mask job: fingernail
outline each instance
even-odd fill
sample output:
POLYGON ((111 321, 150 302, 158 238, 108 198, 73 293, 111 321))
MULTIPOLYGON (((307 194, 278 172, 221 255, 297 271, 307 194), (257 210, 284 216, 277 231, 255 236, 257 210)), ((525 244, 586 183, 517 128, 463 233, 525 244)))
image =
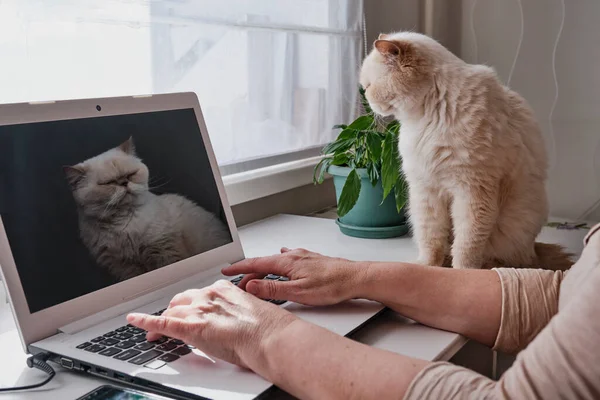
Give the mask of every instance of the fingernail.
POLYGON ((137 313, 129 313, 126 318, 128 322, 130 322, 131 323, 139 320, 141 316, 141 314, 137 313))

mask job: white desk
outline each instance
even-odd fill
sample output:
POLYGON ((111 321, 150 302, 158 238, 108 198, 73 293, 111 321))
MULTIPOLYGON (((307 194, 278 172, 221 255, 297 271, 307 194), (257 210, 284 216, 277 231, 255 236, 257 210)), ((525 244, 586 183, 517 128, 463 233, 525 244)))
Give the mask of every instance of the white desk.
MULTIPOLYGON (((410 238, 375 240, 356 239, 342 235, 333 221, 326 219, 281 215, 241 228, 240 235, 246 256, 251 257, 268 255, 278 253, 281 246, 306 248, 326 255, 343 257, 356 260, 393 261, 413 261, 416 257, 416 250, 410 238)), ((392 312, 386 312, 370 322, 362 329, 353 335, 354 339, 369 345, 403 354, 428 360, 449 360, 467 341, 459 335, 430 328, 411 322, 392 312)), ((30 384, 44 379, 43 373, 25 367, 26 356, 22 351, 8 307, 0 305, 0 361, 0 387, 30 384)), ((46 399, 67 400, 75 398, 107 382, 92 377, 84 376, 57 368, 57 376, 47 385, 34 391, 0 395, 0 400, 9 399, 46 399)), ((547 228, 540 239, 549 242, 563 243, 573 252, 580 253, 584 231, 559 231, 547 228)))

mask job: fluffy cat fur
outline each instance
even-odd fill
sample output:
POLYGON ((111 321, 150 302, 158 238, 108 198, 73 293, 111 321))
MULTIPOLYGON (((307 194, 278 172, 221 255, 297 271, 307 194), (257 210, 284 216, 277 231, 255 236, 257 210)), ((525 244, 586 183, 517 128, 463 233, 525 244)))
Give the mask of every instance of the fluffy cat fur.
POLYGON ((559 246, 534 242, 548 216, 548 204, 545 188, 547 173, 547 157, 540 129, 529 106, 522 97, 501 83, 493 69, 482 65, 470 65, 461 60, 433 39, 413 32, 401 32, 380 36, 362 66, 360 80, 372 109, 381 116, 393 116, 401 122, 399 149, 403 162, 403 172, 409 184, 409 202, 411 223, 419 252, 419 263, 436 266, 452 264, 455 268, 534 267, 557 270, 568 269, 573 263, 559 246))
POLYGON ((173 194, 154 195, 149 189, 149 169, 135 154, 132 138, 119 146, 74 166, 63 167, 78 208, 80 233, 83 242, 97 262, 118 280, 124 280, 215 248, 231 241, 227 228, 217 217, 181 195, 173 194))

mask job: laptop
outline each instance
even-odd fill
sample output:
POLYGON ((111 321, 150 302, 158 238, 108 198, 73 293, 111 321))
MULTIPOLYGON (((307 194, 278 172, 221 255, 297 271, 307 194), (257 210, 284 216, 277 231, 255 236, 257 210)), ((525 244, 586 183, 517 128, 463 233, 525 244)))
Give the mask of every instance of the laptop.
MULTIPOLYGON (((268 395, 271 384, 252 372, 206 355, 180 341, 169 338, 150 343, 145 340, 145 332, 126 324, 125 316, 130 312, 161 313, 174 295, 187 289, 205 287, 224 277, 220 269, 245 258, 197 97, 193 92, 162 95, 0 105, 0 266, 24 349, 30 354, 49 353, 51 361, 64 367, 173 397, 223 399, 249 399, 268 395)), ((365 300, 352 301, 320 310, 285 301, 280 305, 301 317, 341 335, 349 334, 383 309, 383 305, 365 300)))

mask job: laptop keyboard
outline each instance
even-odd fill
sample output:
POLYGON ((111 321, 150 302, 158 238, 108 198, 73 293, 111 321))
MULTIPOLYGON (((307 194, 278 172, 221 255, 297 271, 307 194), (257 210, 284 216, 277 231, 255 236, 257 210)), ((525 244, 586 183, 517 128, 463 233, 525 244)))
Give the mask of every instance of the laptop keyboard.
MULTIPOLYGON (((149 343, 146 339, 146 331, 131 325, 126 325, 92 339, 77 346, 77 348, 104 356, 138 365, 141 365, 153 360, 157 359, 165 363, 174 361, 192 352, 193 346, 187 345, 180 340, 166 337, 162 337, 149 343)), ((161 315, 167 308, 152 314, 155 315, 161 315)))
MULTIPOLYGON (((76 346, 75 348, 138 365, 142 365, 147 363, 156 359, 165 363, 173 362, 186 355, 192 352, 193 346, 187 345, 181 340, 166 337, 162 337, 154 341, 150 342, 146 340, 146 331, 128 324, 76 346)), ((289 278, 271 274, 262 279, 280 281, 288 281, 289 278)), ((231 282, 237 286, 243 278, 243 274, 232 279, 231 282)), ((285 300, 274 300, 268 299, 269 302, 280 305, 286 302, 285 300)), ((152 314, 158 316, 162 314, 166 308, 152 314)))

